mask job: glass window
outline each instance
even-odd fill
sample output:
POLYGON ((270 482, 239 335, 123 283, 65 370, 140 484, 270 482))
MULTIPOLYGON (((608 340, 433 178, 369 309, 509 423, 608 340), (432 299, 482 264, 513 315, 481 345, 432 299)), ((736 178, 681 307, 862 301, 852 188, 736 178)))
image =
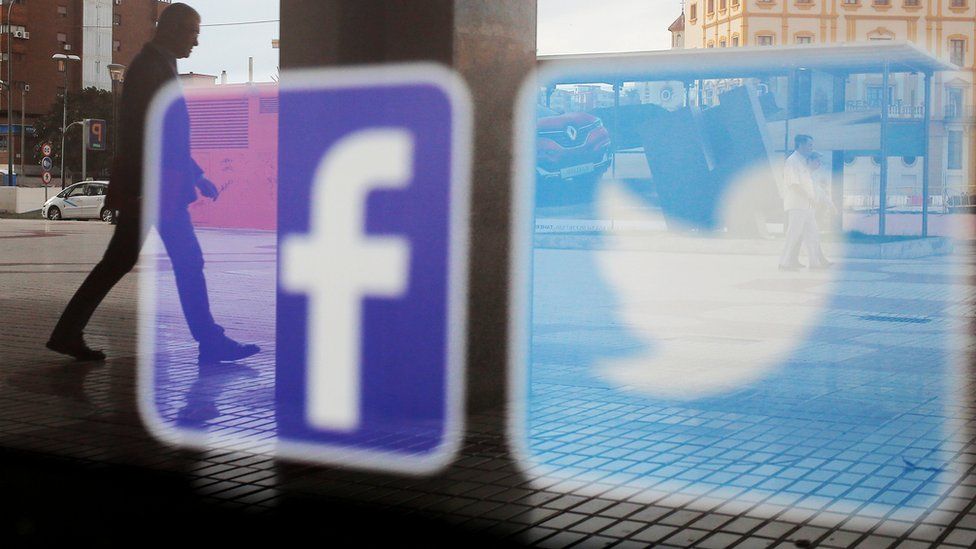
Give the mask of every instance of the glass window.
POLYGON ((964 39, 951 39, 949 42, 950 58, 950 62, 960 67, 964 66, 965 60, 965 49, 966 43, 964 39))
POLYGON ((66 196, 66 198, 69 198, 83 195, 85 190, 85 185, 78 185, 72 188, 71 188, 69 192, 66 196))
POLYGON ((65 6, 58 6, 57 11, 58 15, 62 18, 66 18, 67 16, 67 7, 65 6))
POLYGON ((726 10, 727 8, 727 0, 719 0, 719 9, 722 10, 726 10))
POLYGON ((65 33, 57 33, 56 38, 57 36, 57 41, 60 43, 64 43, 68 40, 65 33))
POLYGON ((962 131, 949 131, 948 134, 947 161, 947 168, 957 170, 962 169, 962 131))
POLYGON ((951 87, 946 89, 945 119, 955 119, 961 116, 963 103, 963 89, 951 87))
MULTIPOLYGON (((870 108, 880 108, 883 101, 883 87, 879 85, 868 85, 866 88, 866 101, 870 108)), ((893 102, 894 86, 889 86, 889 92, 888 103, 889 105, 893 102)))
POLYGON ((690 8, 689 17, 692 21, 693 20, 697 19, 697 4, 691 4, 690 8))
POLYGON ((113 43, 113 51, 117 51, 116 52, 121 50, 121 45, 119 40, 114 40, 113 43))
POLYGON ((116 27, 117 26, 121 25, 121 15, 119 14, 114 14, 113 17, 113 23, 116 27))
POLYGON ((796 39, 796 43, 799 44, 811 44, 812 42, 812 37, 810 36, 797 36, 796 39))
POLYGON ((711 14, 712 13, 714 12, 714 0, 707 0, 707 13, 711 14))
POLYGON ((757 35, 757 44, 761 46, 773 46, 773 35, 757 35))
POLYGON ((733 36, 732 39, 732 46, 735 47, 739 46, 739 37, 737 36, 733 36))
POLYGON ((966 0, 952 0, 951 3, 951 7, 957 7, 961 8, 966 6, 966 0))

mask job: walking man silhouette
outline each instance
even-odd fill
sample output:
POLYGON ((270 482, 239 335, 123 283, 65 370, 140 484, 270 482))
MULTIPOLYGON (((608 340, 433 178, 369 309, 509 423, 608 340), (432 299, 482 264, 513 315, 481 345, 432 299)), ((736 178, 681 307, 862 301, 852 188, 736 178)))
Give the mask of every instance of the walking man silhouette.
MULTIPOLYGON (((154 37, 137 55, 128 68, 121 100, 118 152, 114 161, 105 207, 119 210, 119 220, 105 253, 70 301, 55 328, 47 344, 47 348, 80 360, 105 360, 104 352, 88 347, 83 338, 84 329, 95 310, 114 285, 135 266, 145 235, 142 230, 141 210, 144 131, 150 103, 160 89, 178 79, 176 60, 190 55, 199 35, 201 18, 194 9, 184 3, 173 3, 160 15, 154 37)), ((220 193, 215 185, 203 176, 203 171, 190 156, 189 135, 189 118, 182 103, 186 142, 176 144, 179 160, 164 166, 163 186, 160 190, 161 207, 157 229, 172 262, 179 298, 190 332, 199 345, 200 362, 237 361, 259 352, 258 345, 241 344, 226 336, 211 314, 203 270, 204 260, 187 208, 197 197, 197 192, 215 201, 220 193)))

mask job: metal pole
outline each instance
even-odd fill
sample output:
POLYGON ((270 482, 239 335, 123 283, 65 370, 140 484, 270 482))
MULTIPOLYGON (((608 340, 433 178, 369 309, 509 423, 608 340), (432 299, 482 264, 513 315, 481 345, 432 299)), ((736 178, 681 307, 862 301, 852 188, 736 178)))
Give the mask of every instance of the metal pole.
POLYGON ((930 161, 929 157, 930 153, 931 101, 931 72, 925 72, 923 77, 924 87, 924 107, 923 130, 923 172, 922 183, 923 187, 922 192, 923 196, 922 205, 922 236, 926 237, 928 233, 928 211, 929 193, 930 161))
POLYGON ((11 10, 13 6, 12 0, 7 8, 7 24, 6 28, 7 32, 7 54, 8 58, 7 69, 7 80, 8 84, 7 91, 7 119, 8 167, 8 176, 10 179, 10 184, 13 185, 13 151, 12 112, 12 50, 11 46, 12 34, 12 29, 10 21, 11 10))
POLYGON ((87 160, 88 130, 87 132, 88 124, 88 119, 84 119, 81 124, 82 128, 82 142, 81 146, 82 162, 82 181, 86 181, 87 167, 87 160))
POLYGON ((63 107, 62 135, 61 144, 61 168, 60 173, 61 185, 62 191, 65 187, 65 175, 64 171, 65 151, 65 136, 67 128, 66 127, 68 95, 68 74, 69 66, 68 59, 64 59, 64 78, 63 107))
POLYGON ((25 164, 26 158, 25 153, 26 131, 26 104, 27 86, 26 83, 22 85, 22 105, 21 128, 22 139, 21 140, 21 173, 25 173, 25 164))
POLYGON ((880 171, 879 194, 879 235, 884 237, 886 226, 885 220, 888 169, 887 154, 888 108, 890 100, 889 85, 889 65, 886 60, 883 66, 880 141, 880 171))

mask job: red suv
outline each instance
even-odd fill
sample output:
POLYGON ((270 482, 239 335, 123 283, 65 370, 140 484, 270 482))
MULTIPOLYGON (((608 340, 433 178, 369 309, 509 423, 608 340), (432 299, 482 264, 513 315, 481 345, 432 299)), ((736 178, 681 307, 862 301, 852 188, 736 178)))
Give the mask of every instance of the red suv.
POLYGON ((548 181, 581 180, 599 180, 610 164, 610 135, 599 118, 583 112, 560 113, 542 105, 537 105, 537 158, 536 167, 538 178, 548 181))

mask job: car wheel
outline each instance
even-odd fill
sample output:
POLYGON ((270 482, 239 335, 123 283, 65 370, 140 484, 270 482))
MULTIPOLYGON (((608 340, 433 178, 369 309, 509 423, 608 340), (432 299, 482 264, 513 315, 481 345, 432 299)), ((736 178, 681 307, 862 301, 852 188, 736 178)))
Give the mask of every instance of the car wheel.
POLYGON ((48 212, 48 219, 53 221, 57 221, 62 219, 61 210, 57 207, 52 206, 48 212))
POLYGON ((107 223, 112 223, 114 220, 114 211, 108 208, 102 208, 100 215, 101 220, 107 223))

